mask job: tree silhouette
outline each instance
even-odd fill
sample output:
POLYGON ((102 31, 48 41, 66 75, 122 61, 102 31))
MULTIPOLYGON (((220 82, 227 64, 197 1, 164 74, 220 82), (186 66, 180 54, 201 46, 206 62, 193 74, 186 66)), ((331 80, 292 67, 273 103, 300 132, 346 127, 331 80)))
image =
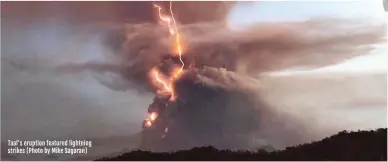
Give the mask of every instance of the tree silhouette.
POLYGON ((184 150, 173 152, 155 153, 157 152, 144 151, 136 150, 116 157, 97 159, 100 160, 119 161, 138 160, 194 160, 275 160, 279 161, 288 160, 309 160, 313 161, 317 160, 321 161, 325 160, 340 161, 344 160, 348 161, 352 160, 385 161, 387 160, 387 128, 381 128, 374 131, 362 131, 352 132, 342 131, 335 135, 326 138, 320 141, 308 143, 291 147, 288 147, 283 150, 268 152, 263 149, 259 149, 255 151, 237 150, 239 151, 223 150, 218 150, 212 146, 204 147, 196 147, 189 150, 184 150))

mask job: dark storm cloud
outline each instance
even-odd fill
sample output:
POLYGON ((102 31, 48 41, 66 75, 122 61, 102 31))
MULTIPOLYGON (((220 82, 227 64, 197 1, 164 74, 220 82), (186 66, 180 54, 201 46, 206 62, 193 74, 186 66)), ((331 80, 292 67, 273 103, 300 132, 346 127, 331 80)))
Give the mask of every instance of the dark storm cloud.
MULTIPOLYGON (((180 29, 183 41, 184 57, 193 60, 195 64, 213 67, 224 67, 229 70, 241 73, 254 74, 290 68, 311 69, 338 63, 351 58, 365 54, 374 49, 374 45, 386 41, 384 25, 368 25, 362 22, 344 21, 332 19, 315 19, 299 22, 260 23, 247 29, 235 31, 227 29, 223 24, 215 23, 201 23, 189 25, 182 25, 180 29)), ((127 24, 122 27, 116 27, 106 38, 106 44, 120 60, 116 65, 107 65, 95 63, 64 65, 64 71, 71 72, 81 71, 86 69, 98 71, 105 70, 122 74, 132 82, 144 85, 149 79, 147 75, 150 69, 158 65, 163 57, 171 53, 171 42, 166 28, 152 24, 127 24)))
MULTIPOLYGON (((151 1, 125 2, 109 2, 104 2, 2 2, 2 20, 25 24, 38 24, 43 22, 58 21, 62 21, 75 24, 83 24, 101 22, 133 22, 137 23, 152 22, 156 22, 156 14, 151 1)), ((173 2, 173 10, 176 15, 177 20, 181 23, 186 24, 207 21, 223 21, 234 2, 219 2, 215 1, 213 2, 173 2)), ((168 9, 168 2, 164 2, 155 2, 168 9)))
MULTIPOLYGON (((185 51, 185 56, 195 61, 195 65, 204 65, 212 67, 225 67, 230 70, 240 73, 256 73, 272 71, 290 68, 302 68, 306 69, 320 67, 340 62, 353 57, 365 54, 372 50, 374 44, 386 41, 384 25, 374 25, 367 22, 318 18, 300 22, 284 22, 262 23, 254 25, 249 28, 236 31, 228 29, 224 23, 228 10, 233 6, 234 2, 173 2, 173 9, 177 17, 185 51)), ((78 26, 74 24, 89 24, 81 28, 73 28, 69 35, 76 38, 79 44, 84 44, 89 40, 81 38, 86 32, 92 29, 101 28, 92 34, 101 36, 109 50, 115 55, 117 62, 108 64, 96 62, 92 62, 80 64, 72 63, 59 67, 60 71, 74 72, 86 69, 98 72, 110 72, 122 74, 132 82, 141 84, 148 83, 147 73, 153 67, 159 64, 162 57, 171 53, 171 42, 166 27, 150 22, 156 22, 157 18, 151 2, 16 2, 5 2, 2 6, 2 19, 5 25, 2 33, 17 33, 3 36, 3 39, 18 37, 22 40, 23 34, 16 35, 20 31, 9 26, 16 22, 20 23, 44 25, 52 20, 69 22, 68 26, 78 26), (90 24, 98 22, 106 23, 94 26, 90 24)), ((168 2, 157 2, 168 9, 168 2)), ((10 60, 8 61, 24 69, 26 65, 18 65, 10 60)), ((110 87, 122 87, 113 85, 110 87)))

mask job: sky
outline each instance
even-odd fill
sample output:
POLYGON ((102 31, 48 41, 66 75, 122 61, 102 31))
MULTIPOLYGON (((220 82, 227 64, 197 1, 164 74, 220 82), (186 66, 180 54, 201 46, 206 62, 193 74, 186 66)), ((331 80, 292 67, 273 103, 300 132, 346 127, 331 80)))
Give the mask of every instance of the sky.
MULTIPOLYGON (((340 18, 348 19, 365 20, 369 21, 372 23, 387 23, 387 15, 384 11, 381 0, 359 0, 347 1, 341 0, 343 1, 258 1, 247 3, 242 2, 238 3, 236 7, 232 9, 229 15, 229 23, 232 29, 237 29, 242 28, 256 22, 277 21, 302 21, 317 17, 340 18)), ((339 64, 309 71, 284 71, 280 74, 292 74, 318 72, 386 72, 388 69, 388 65, 386 62, 388 61, 387 48, 385 44, 379 46, 367 56, 362 56, 351 59, 339 64)))

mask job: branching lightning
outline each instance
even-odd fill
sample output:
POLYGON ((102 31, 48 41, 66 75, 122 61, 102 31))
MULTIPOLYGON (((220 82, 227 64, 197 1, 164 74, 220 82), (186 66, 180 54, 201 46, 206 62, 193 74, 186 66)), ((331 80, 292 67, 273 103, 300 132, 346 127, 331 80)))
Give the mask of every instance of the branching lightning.
POLYGON ((177 25, 172 9, 172 1, 170 1, 169 4, 169 8, 171 16, 172 17, 170 17, 163 15, 162 11, 162 7, 154 3, 154 7, 158 9, 158 15, 159 19, 167 24, 171 36, 174 37, 174 43, 173 43, 176 48, 176 53, 179 57, 179 59, 182 65, 181 66, 178 70, 174 70, 172 76, 169 77, 169 83, 167 83, 167 81, 160 79, 160 74, 157 70, 153 70, 153 77, 159 84, 163 85, 163 92, 168 92, 171 96, 170 100, 175 100, 176 96, 174 94, 174 90, 172 85, 173 83, 182 73, 185 65, 183 60, 182 59, 182 53, 183 55, 180 35, 177 26, 177 25))
MULTIPOLYGON (((172 75, 168 77, 170 79, 164 79, 165 77, 161 74, 157 68, 153 68, 151 71, 151 76, 152 80, 156 82, 159 86, 156 86, 158 95, 159 94, 166 94, 170 95, 169 101, 174 101, 176 98, 175 92, 173 86, 173 84, 177 78, 181 77, 180 76, 183 72, 185 65, 185 64, 182 58, 183 53, 182 49, 182 45, 180 36, 176 21, 172 10, 172 1, 170 1, 169 4, 169 10, 171 15, 169 16, 164 15, 162 11, 162 7, 154 3, 153 5, 158 11, 158 16, 161 21, 166 23, 168 27, 169 31, 171 37, 173 37, 173 43, 174 47, 173 54, 178 56, 181 63, 181 64, 180 68, 176 69, 173 70, 172 75)), ((154 113, 149 114, 149 116, 145 121, 145 126, 149 127, 152 126, 153 122, 158 116, 158 114, 153 112, 154 113)), ((166 127, 165 132, 166 133, 168 129, 166 127)))
POLYGON ((175 39, 176 43, 175 41, 177 47, 177 51, 179 56, 180 61, 182 65, 179 71, 175 73, 173 77, 176 78, 183 72, 183 69, 185 65, 182 59, 182 50, 181 45, 180 36, 176 23, 172 9, 172 2, 171 0, 169 4, 170 8, 170 11, 174 26, 175 30, 175 39))

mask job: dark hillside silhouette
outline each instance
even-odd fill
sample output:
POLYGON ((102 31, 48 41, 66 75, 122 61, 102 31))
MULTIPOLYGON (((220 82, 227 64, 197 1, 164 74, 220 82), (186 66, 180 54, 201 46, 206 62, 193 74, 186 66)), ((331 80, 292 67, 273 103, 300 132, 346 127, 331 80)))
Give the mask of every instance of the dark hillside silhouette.
POLYGON ((269 152, 264 150, 250 151, 242 151, 218 150, 211 146, 191 149, 168 153, 155 153, 147 151, 139 151, 141 150, 134 151, 115 157, 98 159, 101 160, 117 161, 140 160, 188 160, 275 160, 279 161, 288 160, 321 160, 319 161, 328 160, 335 161, 352 160, 387 161, 387 128, 382 128, 377 130, 352 132, 342 131, 337 134, 319 141, 285 148, 284 150, 269 152))

